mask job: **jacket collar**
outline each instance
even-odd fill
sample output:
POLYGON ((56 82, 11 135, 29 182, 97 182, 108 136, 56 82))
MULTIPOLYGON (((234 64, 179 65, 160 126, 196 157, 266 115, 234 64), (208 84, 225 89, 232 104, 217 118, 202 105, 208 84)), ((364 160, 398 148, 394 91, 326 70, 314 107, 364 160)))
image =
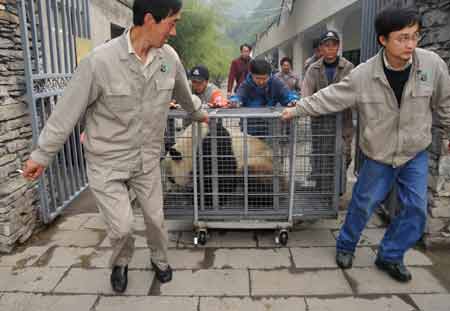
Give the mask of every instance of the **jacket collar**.
MULTIPOLYGON (((313 64, 313 67, 319 69, 326 66, 324 64, 324 59, 323 57, 318 60, 318 61, 313 64)), ((343 57, 339 56, 339 60, 338 65, 337 67, 341 69, 345 67, 345 62, 343 57)))
MULTIPOLYGON (((383 65, 383 61, 384 49, 382 48, 375 57, 374 61, 373 76, 376 79, 384 79, 385 75, 383 65)), ((412 70, 414 74, 417 70, 421 70, 421 64, 416 50, 415 50, 412 57, 412 70)))
MULTIPOLYGON (((130 27, 118 38, 120 47, 120 60, 128 63, 131 70, 136 73, 141 73, 141 64, 135 56, 129 53, 128 38, 128 32, 132 29, 130 27)), ((151 77, 161 66, 163 62, 164 57, 163 48, 159 48, 155 50, 155 56, 152 62, 147 70, 150 70, 149 77, 151 77)))

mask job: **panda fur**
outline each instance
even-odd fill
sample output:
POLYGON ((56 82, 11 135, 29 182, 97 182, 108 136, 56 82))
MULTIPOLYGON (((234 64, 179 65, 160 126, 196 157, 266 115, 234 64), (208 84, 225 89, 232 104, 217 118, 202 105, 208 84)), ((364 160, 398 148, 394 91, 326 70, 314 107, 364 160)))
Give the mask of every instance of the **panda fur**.
MULTIPOLYGON (((244 186, 244 166, 242 133, 238 127, 224 127, 221 122, 217 122, 215 135, 219 153, 216 158, 218 174, 218 187, 219 193, 235 193, 238 188, 244 186)), ((248 165, 248 188, 249 194, 266 193, 273 193, 273 150, 266 142, 261 139, 248 135, 247 139, 248 165)), ((192 190, 192 144, 186 143, 187 138, 192 136, 192 126, 188 126, 178 137, 183 139, 176 139, 175 145, 171 147, 161 165, 171 177, 170 191, 192 190)), ((212 175, 212 168, 210 126, 201 123, 202 159, 203 171, 205 176, 203 182, 205 195, 204 207, 212 207, 212 178, 207 176, 212 175)), ((249 196, 249 207, 274 205, 269 195, 264 201, 257 196, 249 196)), ((285 191, 287 187, 287 178, 282 178, 280 185, 281 191, 285 191)), ((219 195, 219 205, 226 205, 226 196, 219 195)), ((200 168, 199 161, 196 168, 200 168)))

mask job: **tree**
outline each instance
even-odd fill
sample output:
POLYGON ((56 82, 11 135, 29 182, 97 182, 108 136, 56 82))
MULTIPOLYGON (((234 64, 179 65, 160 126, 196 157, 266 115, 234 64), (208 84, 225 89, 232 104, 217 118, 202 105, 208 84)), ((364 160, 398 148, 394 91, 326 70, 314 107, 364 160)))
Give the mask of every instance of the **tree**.
POLYGON ((220 85, 227 75, 228 71, 228 67, 232 57, 232 43, 219 30, 220 22, 223 20, 214 8, 197 0, 188 0, 184 2, 184 7, 181 20, 177 25, 177 36, 171 39, 170 43, 178 52, 183 63, 186 68, 191 68, 196 65, 202 64, 208 67, 212 81, 220 85))

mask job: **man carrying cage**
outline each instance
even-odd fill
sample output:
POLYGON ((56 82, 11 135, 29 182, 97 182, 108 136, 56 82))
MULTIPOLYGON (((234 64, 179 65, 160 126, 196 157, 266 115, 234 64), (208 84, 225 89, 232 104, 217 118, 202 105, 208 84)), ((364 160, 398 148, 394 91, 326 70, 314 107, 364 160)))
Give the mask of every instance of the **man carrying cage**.
POLYGON ((167 259, 168 235, 164 222, 160 168, 160 155, 169 107, 168 103, 173 97, 197 121, 207 121, 207 114, 199 110, 200 106, 194 104, 184 69, 176 52, 166 42, 170 36, 176 35, 176 23, 180 20, 182 0, 135 0, 133 6, 133 26, 121 36, 97 48, 82 60, 41 133, 38 144, 25 165, 23 176, 31 180, 38 178, 63 145, 78 120, 85 114, 84 144, 89 185, 106 224, 113 251, 110 261, 112 268, 110 281, 114 292, 125 292, 128 283, 127 271, 134 249, 134 239, 132 233, 133 216, 127 187, 133 190, 142 209, 146 228, 146 235, 150 251, 150 260, 157 279, 162 283, 169 282, 173 275, 167 259))
POLYGON ((283 113, 282 118, 288 120, 296 116, 317 116, 341 111, 353 107, 358 110, 360 118, 359 146, 363 152, 364 158, 353 192, 346 217, 337 240, 336 263, 343 269, 351 268, 356 247, 362 232, 374 210, 386 197, 394 184, 397 188, 401 209, 398 215, 393 218, 380 244, 375 263, 377 267, 398 281, 407 282, 411 280, 411 274, 404 264, 404 254, 421 238, 426 224, 427 208, 428 155, 427 148, 431 143, 432 114, 436 114, 440 123, 448 135, 450 126, 450 79, 447 65, 436 53, 416 47, 420 37, 421 18, 414 10, 391 8, 378 13, 375 23, 378 41, 383 47, 377 55, 355 69, 340 82, 323 89, 311 96, 304 98, 293 108, 287 108, 283 113))

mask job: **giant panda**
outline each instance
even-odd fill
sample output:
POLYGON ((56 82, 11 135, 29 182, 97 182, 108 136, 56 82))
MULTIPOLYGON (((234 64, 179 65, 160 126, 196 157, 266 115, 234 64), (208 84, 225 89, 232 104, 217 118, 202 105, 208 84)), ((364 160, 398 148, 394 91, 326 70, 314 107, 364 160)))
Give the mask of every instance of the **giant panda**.
MULTIPOLYGON (((219 193, 235 193, 239 187, 243 187, 244 179, 244 149, 242 133, 238 127, 225 126, 220 122, 212 122, 208 125, 200 123, 200 134, 203 171, 205 177, 203 181, 205 195, 204 200, 204 207, 212 206, 212 171, 211 142, 211 126, 215 127, 214 136, 217 142, 217 174, 222 177, 218 177, 218 187, 219 193)), ((262 200, 254 194, 261 193, 273 193, 273 150, 264 140, 248 135, 247 140, 248 164, 248 177, 249 207, 260 205, 268 206, 273 204, 271 199, 262 200)), ((187 138, 192 137, 192 125, 189 125, 184 131, 175 138, 175 144, 167 151, 166 156, 160 164, 168 177, 169 184, 168 191, 192 191, 193 181, 192 144, 186 142, 187 138)), ((287 190, 287 178, 283 177, 279 186, 282 192, 287 190)), ((226 205, 226 196, 219 196, 219 205, 226 205)), ((201 164, 197 162, 197 169, 201 164)))
MULTIPOLYGON (((202 165, 204 177, 202 181, 199 180, 198 184, 203 183, 204 199, 204 204, 207 208, 212 206, 213 178, 213 160, 217 163, 218 186, 218 193, 234 193, 237 184, 235 175, 237 171, 237 159, 235 158, 232 146, 232 139, 228 131, 224 128, 220 122, 215 125, 207 125, 202 123, 200 126, 201 153, 202 165), (212 149, 211 126, 215 127, 214 139, 216 140, 218 154, 214 159, 211 157, 212 149)), ((191 192, 193 187, 193 180, 192 143, 190 139, 192 136, 192 125, 188 125, 183 132, 176 136, 174 145, 167 150, 166 156, 162 161, 161 166, 166 174, 169 184, 168 191, 179 192, 191 192)), ((219 206, 225 204, 223 196, 220 196, 219 206)), ((201 164, 197 162, 197 167, 199 170, 201 164)), ((197 152, 197 161, 201 157, 197 152)))

